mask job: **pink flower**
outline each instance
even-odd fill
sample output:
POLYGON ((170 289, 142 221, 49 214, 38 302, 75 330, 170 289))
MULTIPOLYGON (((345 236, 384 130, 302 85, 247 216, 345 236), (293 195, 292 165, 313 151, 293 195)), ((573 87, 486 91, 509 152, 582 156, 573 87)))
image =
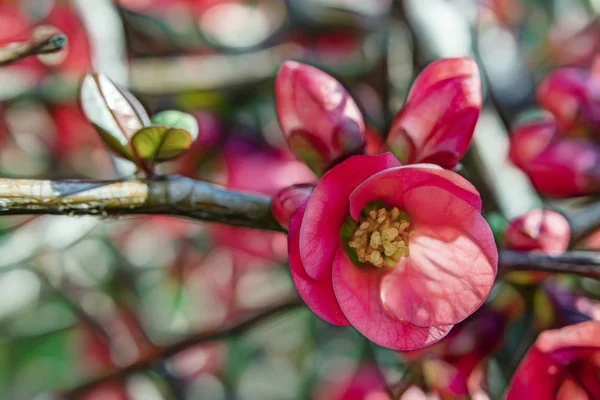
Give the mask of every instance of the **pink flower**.
POLYGON ((562 68, 549 73, 540 83, 536 92, 536 97, 539 104, 554 115, 561 131, 577 135, 589 129, 596 129, 600 134, 600 79, 594 79, 590 70, 577 68, 562 68))
POLYGON ((505 400, 519 400, 523 399, 534 400, 588 400, 600 398, 600 381, 597 376, 600 366, 600 321, 588 321, 560 329, 545 331, 540 335, 519 366, 505 395, 505 400))
POLYGON ((559 213, 549 210, 536 209, 510 221, 507 227, 504 235, 505 243, 507 249, 524 251, 539 251, 551 255, 557 255, 562 253, 567 249, 570 239, 570 229, 568 221, 559 213))
POLYGON ((509 154, 510 160, 527 174, 536 189, 544 195, 556 197, 567 197, 593 194, 600 191, 600 185, 598 180, 600 176, 600 147, 595 143, 587 139, 565 138, 559 137, 556 123, 551 115, 545 114, 541 119, 524 123, 516 127, 511 138, 509 154))
POLYGON ((393 120, 388 139, 388 143, 393 153, 404 163, 433 163, 449 169, 453 168, 464 154, 470 143, 482 104, 479 72, 476 62, 468 58, 448 58, 436 61, 427 66, 418 76, 412 86, 405 105, 393 120))
POLYGON ((291 220, 288 238, 290 269, 298 292, 310 308, 323 319, 335 325, 352 325, 365 336, 379 345, 400 350, 416 349, 432 344, 446 335, 453 325, 463 320, 477 309, 488 295, 495 277, 497 266, 497 251, 490 228, 480 214, 481 200, 476 189, 459 175, 434 165, 401 166, 392 154, 386 153, 378 156, 353 156, 329 170, 318 183, 306 204, 300 207, 291 220))
POLYGON ((319 175, 336 163, 350 155, 363 153, 365 141, 365 125, 358 106, 339 82, 321 70, 298 62, 286 61, 280 68, 275 81, 275 99, 278 119, 291 151, 319 175))

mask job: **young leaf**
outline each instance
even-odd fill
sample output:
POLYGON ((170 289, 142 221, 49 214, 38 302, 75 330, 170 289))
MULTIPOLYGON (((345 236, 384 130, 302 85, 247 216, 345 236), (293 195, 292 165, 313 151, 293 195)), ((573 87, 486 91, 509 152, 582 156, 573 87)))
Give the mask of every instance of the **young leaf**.
POLYGON ((198 132, 198 125, 195 117, 189 114, 174 110, 167 110, 169 111, 164 111, 157 114, 152 117, 151 121, 153 125, 160 125, 172 128, 178 128, 183 129, 189 132, 193 141, 197 138, 198 132))
POLYGON ((193 141, 192 135, 187 130, 178 128, 173 128, 165 126, 151 126, 143 128, 136 132, 132 138, 131 143, 135 153, 150 169, 153 167, 154 163, 171 159, 177 157, 185 151, 192 145, 193 141))
POLYGON ((135 162, 135 158, 129 146, 129 142, 134 133, 140 129, 150 124, 149 117, 140 102, 128 91, 119 87, 103 74, 86 74, 81 87, 81 104, 87 118, 92 123, 107 146, 113 151, 119 155, 135 162))

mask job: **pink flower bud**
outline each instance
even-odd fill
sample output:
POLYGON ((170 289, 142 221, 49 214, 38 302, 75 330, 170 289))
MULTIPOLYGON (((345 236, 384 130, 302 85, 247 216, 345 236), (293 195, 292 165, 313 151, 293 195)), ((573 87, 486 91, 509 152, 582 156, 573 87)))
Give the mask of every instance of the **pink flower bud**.
POLYGON ((600 132, 600 79, 594 80, 589 70, 576 68, 560 68, 547 75, 538 86, 536 93, 537 100, 540 105, 551 112, 555 116, 559 129, 563 132, 578 136, 589 129, 600 132))
POLYGON ((403 164, 422 163, 433 163, 449 169, 453 168, 464 154, 470 143, 482 104, 480 77, 477 65, 471 58, 449 58, 436 61, 427 66, 419 75, 411 87, 405 106, 396 116, 393 122, 388 139, 388 143, 392 151, 403 164))
MULTIPOLYGON (((570 229, 568 221, 559 213, 549 210, 535 209, 519 217, 512 220, 508 225, 504 235, 505 247, 510 250, 527 251, 535 251, 551 255, 557 255, 563 253, 568 247, 570 239, 570 229)), ((505 278, 512 282, 525 285, 534 284, 541 282, 548 277, 548 273, 537 271, 518 271, 507 274, 505 278)))
POLYGON ((515 129, 511 138, 509 156, 512 162, 526 173, 538 191, 547 196, 560 197, 567 197, 593 194, 600 192, 600 147, 590 140, 582 139, 559 138, 555 120, 547 114, 543 119, 522 124, 515 129))
POLYGON ((273 214, 278 223, 283 227, 287 229, 291 218, 294 213, 302 203, 306 201, 314 189, 314 185, 310 184, 296 184, 280 190, 273 198, 271 208, 273 214))
POLYGON ((570 239, 570 229, 568 221, 559 213, 549 210, 535 209, 513 220, 509 223, 505 233, 506 248, 514 250, 527 251, 539 251, 551 255, 557 255, 562 253, 567 249, 570 239))
POLYGON ((322 174, 333 165, 350 155, 362 153, 365 141, 365 128, 362 116, 355 102, 341 84, 332 77, 316 68, 293 61, 285 61, 280 69, 275 80, 275 91, 276 109, 280 125, 292 152, 318 174, 322 174))

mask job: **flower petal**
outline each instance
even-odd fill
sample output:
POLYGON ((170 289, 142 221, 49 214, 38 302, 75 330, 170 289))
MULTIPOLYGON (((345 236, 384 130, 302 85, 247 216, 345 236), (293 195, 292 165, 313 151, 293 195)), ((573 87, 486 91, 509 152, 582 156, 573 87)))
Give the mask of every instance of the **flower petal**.
POLYGON ((364 206, 370 202, 377 200, 404 210, 404 202, 403 197, 406 192, 418 186, 434 186, 442 188, 467 202, 477 211, 481 210, 481 198, 475 187, 468 181, 452 171, 445 170, 433 164, 419 164, 387 169, 372 176, 359 185, 352 193, 350 197, 350 216, 357 221, 364 206))
POLYGON ((383 270, 368 267, 364 268, 356 266, 348 257, 341 248, 336 255, 333 266, 333 285, 339 304, 350 323, 361 333, 369 339, 379 345, 398 350, 412 350, 428 346, 442 339, 450 330, 453 326, 446 326, 423 328, 394 318, 385 311, 380 302, 380 283, 384 274, 383 270))
POLYGON ((425 94, 431 87, 440 82, 449 79, 454 79, 462 77, 464 79, 474 79, 476 84, 479 80, 479 72, 477 64, 473 59, 466 57, 448 58, 438 60, 431 63, 421 71, 411 86, 408 96, 407 101, 411 101, 425 94))
POLYGON ((288 240, 290 272, 298 293, 310 309, 321 318, 332 324, 336 325, 345 326, 350 325, 339 306, 333 290, 331 274, 331 269, 325 272, 319 281, 314 279, 307 275, 302 264, 299 246, 300 226, 304 216, 306 204, 302 204, 298 209, 291 219, 288 240))
POLYGON ((348 215, 348 200, 352 191, 363 181, 377 172, 393 167, 400 166, 397 160, 390 152, 377 156, 353 156, 328 171, 320 180, 308 201, 304 218, 300 230, 300 254, 303 266, 309 276, 315 279, 320 278, 330 270, 336 250, 339 246, 341 226, 348 215))
POLYGON ((534 346, 529 351, 517 370, 514 375, 511 383, 505 394, 505 400, 519 400, 523 399, 542 400, 555 400, 561 379, 564 379, 564 371, 560 370, 559 365, 547 357, 534 346), (559 372, 559 377, 555 374, 559 372))
POLYGON ((419 326, 434 326, 454 324, 463 320, 475 311, 487 297, 494 282, 497 266, 498 254, 491 230, 483 217, 469 204, 448 191, 438 187, 418 187, 407 192, 404 196, 405 209, 412 219, 413 233, 409 243, 410 256, 402 259, 393 271, 382 280, 381 294, 384 307, 397 318, 419 326))

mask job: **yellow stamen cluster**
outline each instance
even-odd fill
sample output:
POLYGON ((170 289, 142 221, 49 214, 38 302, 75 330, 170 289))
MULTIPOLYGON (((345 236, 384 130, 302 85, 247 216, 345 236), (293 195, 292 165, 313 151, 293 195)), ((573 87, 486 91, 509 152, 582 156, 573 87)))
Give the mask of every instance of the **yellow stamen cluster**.
POLYGON ((409 253, 408 243, 410 222, 401 219, 401 213, 399 209, 395 207, 390 211, 384 208, 369 211, 367 218, 360 218, 358 228, 352 236, 349 242, 349 246, 355 250, 359 261, 365 263, 370 263, 377 267, 387 266, 392 267, 403 257, 407 257, 409 253))

